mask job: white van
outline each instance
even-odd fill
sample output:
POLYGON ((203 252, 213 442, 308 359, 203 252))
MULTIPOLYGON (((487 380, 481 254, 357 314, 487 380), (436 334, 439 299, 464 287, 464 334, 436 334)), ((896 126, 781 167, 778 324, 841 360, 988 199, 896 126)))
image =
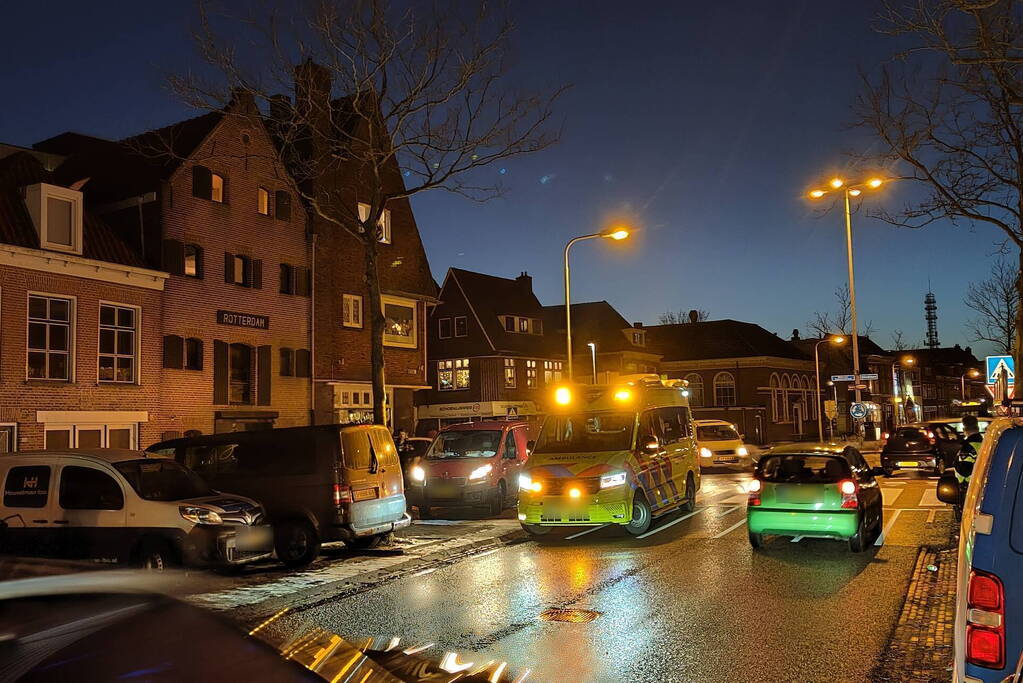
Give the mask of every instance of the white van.
POLYGON ((744 468, 751 467, 753 463, 749 448, 743 442, 743 437, 739 433, 735 425, 727 421, 712 419, 695 420, 701 467, 726 466, 744 468))
POLYGON ((154 569, 180 563, 192 566, 225 566, 241 564, 270 556, 273 542, 260 505, 251 499, 215 492, 193 471, 169 459, 140 451, 121 449, 70 449, 16 453, 0 457, 0 481, 4 482, 0 502, 0 553, 130 561, 154 569))

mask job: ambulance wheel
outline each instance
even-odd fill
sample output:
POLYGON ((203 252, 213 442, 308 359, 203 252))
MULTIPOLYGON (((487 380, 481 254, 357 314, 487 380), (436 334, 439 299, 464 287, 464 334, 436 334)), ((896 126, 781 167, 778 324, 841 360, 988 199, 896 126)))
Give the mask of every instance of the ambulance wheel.
POLYGON ((631 521, 625 525, 626 531, 632 535, 637 536, 643 534, 650 528, 652 521, 652 512, 642 492, 637 491, 633 497, 632 517, 631 521))
POLYGON ((551 528, 542 526, 522 523, 521 526, 524 531, 530 536, 536 538, 542 537, 548 534, 551 530, 551 528))
POLYGON ((680 507, 681 511, 686 512, 693 512, 695 508, 696 498, 696 491, 695 480, 691 471, 687 476, 685 494, 685 502, 680 507))

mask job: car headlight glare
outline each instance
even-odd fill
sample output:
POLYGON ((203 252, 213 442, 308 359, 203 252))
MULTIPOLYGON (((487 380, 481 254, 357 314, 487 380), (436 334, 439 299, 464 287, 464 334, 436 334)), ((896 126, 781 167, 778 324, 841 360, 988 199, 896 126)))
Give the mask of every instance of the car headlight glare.
POLYGON ((737 450, 737 455, 742 456, 740 457, 745 457, 749 455, 749 451, 748 450, 745 446, 740 446, 737 450))
POLYGON ((208 508, 197 506, 179 506, 179 512, 182 518, 195 524, 204 525, 219 525, 224 522, 217 512, 208 508))
POLYGON ((532 482, 531 478, 527 475, 519 475, 518 482, 520 490, 531 490, 532 486, 532 482))
POLYGON ((493 469, 492 465, 488 463, 481 466, 475 469, 471 472, 469 476, 469 480, 476 480, 485 478, 493 469))
POLYGON ((602 476, 600 480, 600 488, 603 489, 619 486, 625 484, 628 475, 624 472, 620 472, 602 476))
POLYGON ((412 468, 411 473, 411 477, 413 480, 421 482, 425 480, 425 470, 420 466, 417 465, 412 468))
POLYGON ((713 455, 712 451, 706 447, 701 447, 699 452, 701 457, 706 458, 711 458, 713 455))

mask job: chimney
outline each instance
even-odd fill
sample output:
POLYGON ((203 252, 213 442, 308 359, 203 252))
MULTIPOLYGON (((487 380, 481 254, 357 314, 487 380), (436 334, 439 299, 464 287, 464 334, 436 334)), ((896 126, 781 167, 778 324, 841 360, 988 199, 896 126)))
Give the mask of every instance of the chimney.
POLYGON ((794 328, 792 331, 792 335, 790 341, 800 341, 800 334, 798 329, 794 328))
POLYGON ((298 124, 309 129, 312 145, 310 152, 313 158, 317 158, 324 144, 323 138, 330 125, 331 119, 331 102, 332 78, 330 70, 308 59, 295 68, 295 113, 298 118, 298 124))
POLYGON ((248 89, 239 87, 231 88, 231 98, 226 109, 239 109, 241 114, 251 114, 258 111, 255 102, 254 94, 248 89))
POLYGON ((695 323, 699 321, 699 315, 698 311, 694 310, 690 310, 688 314, 688 318, 690 323, 695 323))
POLYGON ((516 279, 516 281, 525 292, 531 295, 533 293, 532 286, 532 278, 526 271, 522 271, 516 279))
POLYGON ((642 329, 644 325, 642 322, 633 322, 633 327, 638 329, 642 329))

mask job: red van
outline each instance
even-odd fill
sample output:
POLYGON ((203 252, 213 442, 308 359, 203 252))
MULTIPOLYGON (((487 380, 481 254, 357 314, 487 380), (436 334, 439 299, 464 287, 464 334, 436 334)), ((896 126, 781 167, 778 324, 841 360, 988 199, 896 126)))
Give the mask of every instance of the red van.
POLYGON ((486 421, 452 425, 440 431, 424 455, 413 464, 408 474, 408 486, 405 492, 409 506, 418 506, 420 518, 430 518, 431 507, 488 507, 492 515, 499 515, 505 508, 516 505, 519 474, 529 455, 529 431, 527 422, 511 421, 486 421))

